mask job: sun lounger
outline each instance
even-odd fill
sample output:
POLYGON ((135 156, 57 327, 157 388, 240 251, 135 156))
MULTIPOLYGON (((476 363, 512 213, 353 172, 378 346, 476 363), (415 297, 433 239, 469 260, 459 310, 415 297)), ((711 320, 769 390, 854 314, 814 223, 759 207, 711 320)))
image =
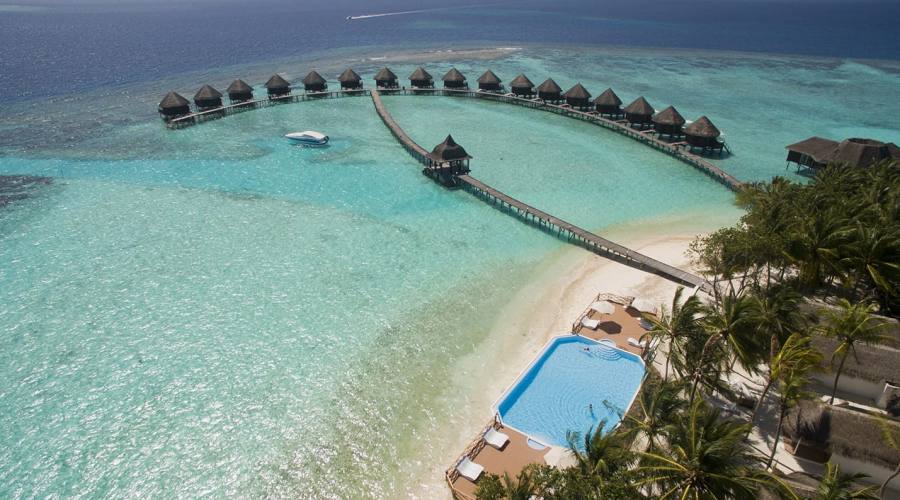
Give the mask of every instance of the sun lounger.
POLYGON ((461 476, 473 482, 477 481, 477 480, 484 471, 484 467, 474 462, 467 457, 464 457, 458 464, 456 469, 461 476))
POLYGON ((605 301, 595 301, 590 305, 590 309, 597 312, 601 314, 611 314, 615 312, 615 308, 613 304, 609 302, 605 301))
POLYGON ((649 342, 645 341, 642 342, 637 339, 633 337, 629 337, 628 339, 628 343, 633 346, 638 348, 645 349, 647 348, 648 343, 649 342))
POLYGON ((596 330, 599 326, 600 322, 599 320, 591 319, 587 317, 583 317, 581 321, 582 326, 583 326, 592 330, 596 330))
POLYGON ((641 327, 645 330, 649 331, 653 329, 654 328, 653 324, 649 322, 649 321, 643 318, 641 318, 639 322, 641 327))
POLYGON ((491 427, 483 436, 486 443, 499 450, 503 448, 509 440, 509 436, 505 434, 498 431, 491 427))

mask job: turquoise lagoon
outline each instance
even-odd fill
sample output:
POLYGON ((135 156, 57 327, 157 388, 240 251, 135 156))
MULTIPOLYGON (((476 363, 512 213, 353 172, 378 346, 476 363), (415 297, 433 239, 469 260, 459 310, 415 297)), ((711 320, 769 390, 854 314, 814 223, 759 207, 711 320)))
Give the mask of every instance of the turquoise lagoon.
MULTIPOLYGON (((171 87, 187 92, 205 80, 222 87, 237 74, 256 84, 275 68, 256 65, 60 98, 37 110, 19 104, 0 110, 0 174, 48 174, 55 182, 0 210, 0 477, 0 496, 86 495, 91 496, 401 496, 414 488, 416 471, 442 467, 417 460, 429 434, 443 432, 464 413, 466 392, 451 381, 456 361, 478 352, 500 310, 566 248, 564 244, 495 210, 462 191, 447 191, 428 180, 382 126, 366 97, 274 106, 175 132, 164 130, 152 113, 158 98, 171 87), (283 132, 319 128, 334 138, 329 149, 294 148, 280 139, 283 132)), ((430 55, 435 76, 454 63, 473 80, 489 65, 507 81, 523 70, 536 82, 552 75, 564 88, 580 80, 595 94, 612 85, 626 101, 642 93, 658 108, 673 102, 689 119, 707 113, 725 132, 735 154, 716 162, 744 181, 785 174, 783 145, 813 134, 826 136, 865 135, 900 141, 900 131, 883 125, 884 107, 898 102, 899 74, 891 64, 721 54, 548 48, 530 48, 505 55, 459 60, 445 53, 430 55)), ((625 228, 676 217, 735 219, 729 191, 689 167, 600 128, 546 113, 498 104, 438 97, 388 97, 388 108, 414 139, 429 147, 451 132, 475 157, 472 174, 500 189, 590 229, 625 228)), ((348 60, 367 78, 379 64, 367 55, 335 59, 322 69, 331 79, 348 60)), ((280 60, 276 68, 299 76, 308 62, 280 60)), ((397 54, 390 64, 403 77, 415 66, 397 54)))

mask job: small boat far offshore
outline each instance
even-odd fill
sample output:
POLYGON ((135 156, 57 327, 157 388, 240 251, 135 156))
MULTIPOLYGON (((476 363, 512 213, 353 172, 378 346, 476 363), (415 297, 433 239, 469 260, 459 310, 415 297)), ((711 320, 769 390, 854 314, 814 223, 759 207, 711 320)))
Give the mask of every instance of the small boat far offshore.
POLYGON ((324 146, 328 144, 329 140, 328 136, 316 131, 304 131, 302 132, 294 132, 286 134, 284 137, 295 143, 307 146, 324 146))

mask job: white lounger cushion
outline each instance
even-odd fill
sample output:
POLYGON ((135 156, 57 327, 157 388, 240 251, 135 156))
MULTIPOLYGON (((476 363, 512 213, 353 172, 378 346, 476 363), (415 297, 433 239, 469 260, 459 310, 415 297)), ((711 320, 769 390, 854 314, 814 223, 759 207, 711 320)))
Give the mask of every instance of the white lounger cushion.
POLYGON ((491 427, 484 435, 485 442, 497 449, 503 448, 509 440, 509 436, 505 434, 498 431, 491 427))
POLYGON ((456 468, 460 475, 474 483, 484 471, 484 467, 472 461, 468 457, 464 457, 459 463, 456 468))
POLYGON ((647 341, 641 342, 633 337, 629 337, 628 339, 628 343, 633 346, 643 349, 647 347, 648 342, 647 341))
POLYGON ((615 312, 615 306, 611 303, 607 301, 596 301, 591 304, 590 309, 599 313, 604 314, 611 314, 615 312))
POLYGON ((601 321, 597 320, 591 319, 587 317, 583 317, 581 321, 581 324, 585 327, 589 328, 590 329, 597 329, 601 321))

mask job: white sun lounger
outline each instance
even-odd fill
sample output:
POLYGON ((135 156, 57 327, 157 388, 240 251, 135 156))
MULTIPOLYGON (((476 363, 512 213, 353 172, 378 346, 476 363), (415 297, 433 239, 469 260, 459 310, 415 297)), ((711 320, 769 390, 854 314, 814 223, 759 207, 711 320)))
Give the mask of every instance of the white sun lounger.
POLYGON ((503 448, 509 440, 509 436, 492 428, 490 428, 483 436, 486 443, 499 450, 503 448))
POLYGON ((474 462, 467 457, 464 457, 458 464, 456 468, 460 475, 474 483, 484 471, 484 467, 474 462))
POLYGON ((583 317, 581 321, 582 326, 583 326, 590 329, 595 330, 599 327, 600 322, 599 320, 591 319, 587 317, 583 317))
POLYGON ((615 312, 615 306, 611 303, 607 301, 595 301, 590 305, 590 309, 597 312, 601 314, 611 314, 615 312))
POLYGON ((629 337, 628 339, 628 343, 633 346, 638 348, 645 349, 647 348, 648 343, 649 342, 645 341, 642 342, 637 339, 633 337, 629 337))

